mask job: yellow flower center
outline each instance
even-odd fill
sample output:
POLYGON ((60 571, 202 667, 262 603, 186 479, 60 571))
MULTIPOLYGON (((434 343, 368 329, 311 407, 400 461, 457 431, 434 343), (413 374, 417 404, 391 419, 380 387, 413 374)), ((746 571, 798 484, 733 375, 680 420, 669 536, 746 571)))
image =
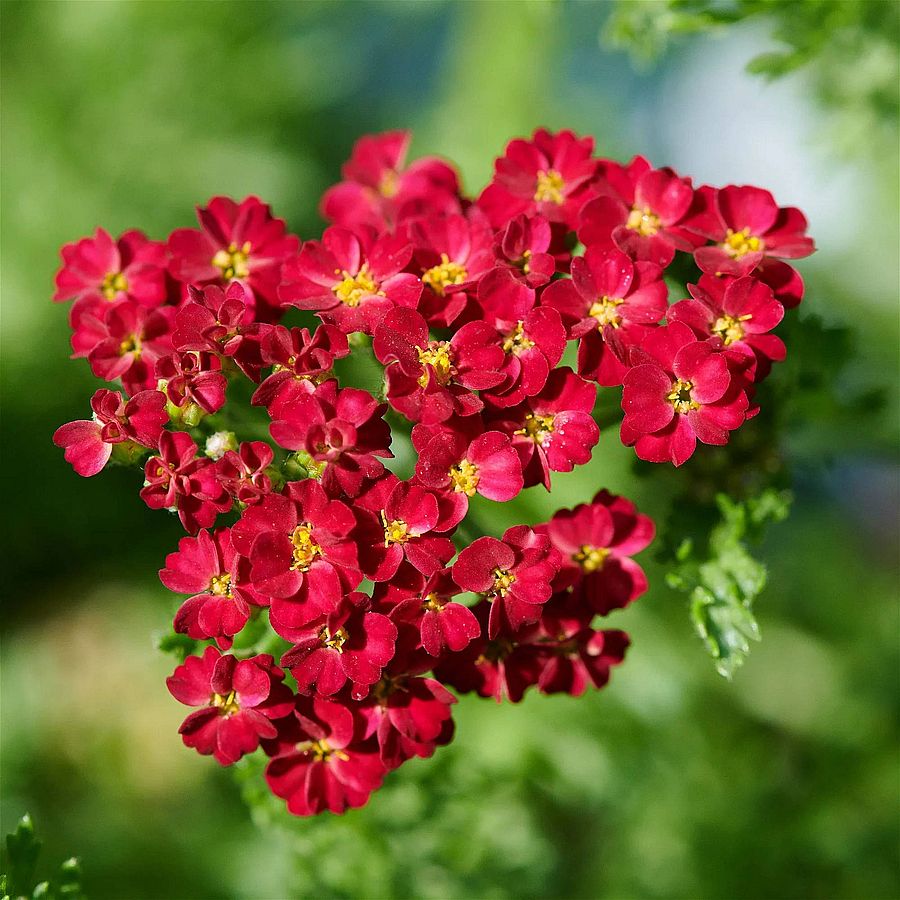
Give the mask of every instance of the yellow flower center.
POLYGON ((111 272, 105 275, 100 287, 101 292, 107 301, 113 301, 116 297, 118 293, 127 291, 129 286, 126 278, 122 272, 111 272))
POLYGON ((451 285, 455 285, 463 283, 468 275, 466 268, 458 263, 451 261, 446 253, 441 253, 441 263, 425 271, 422 276, 422 281, 432 289, 437 294, 443 296, 446 288, 451 285))
POLYGON ((243 243, 240 247, 234 242, 230 243, 227 249, 220 249, 211 260, 211 264, 221 270, 223 279, 246 278, 250 273, 248 262, 252 244, 248 241, 243 243))
POLYGON ((523 428, 516 431, 515 434, 520 434, 532 439, 537 444, 543 444, 554 430, 554 417, 551 415, 540 415, 532 413, 526 416, 523 428))
POLYGON ((368 270, 368 263, 364 263, 355 276, 351 275, 345 270, 335 270, 335 274, 344 276, 341 281, 333 285, 331 289, 342 303, 350 307, 357 307, 365 295, 385 296, 384 292, 378 289, 378 285, 372 277, 368 270))
POLYGON ((435 593, 432 592, 426 595, 423 599, 422 605, 424 610, 435 612, 440 612, 443 608, 443 604, 435 593))
POLYGON ((516 581, 516 577, 509 571, 498 568, 493 571, 494 580, 491 592, 501 597, 507 594, 512 584, 516 581))
POLYGON ((138 335, 134 334, 131 334, 120 343, 119 355, 123 355, 127 353, 133 353, 137 359, 141 354, 141 341, 138 335))
POLYGON ((736 232, 731 229, 727 230, 725 239, 721 246, 728 255, 735 259, 740 259, 748 253, 762 251, 765 246, 763 240, 751 234, 749 227, 736 232))
POLYGON ((232 593, 231 586, 231 575, 228 573, 223 573, 212 577, 209 588, 210 593, 217 596, 226 596, 230 597, 232 593))
POLYGON ((403 521, 398 519, 388 522, 386 515, 384 510, 381 510, 381 518, 383 523, 385 539, 384 544, 386 548, 394 544, 401 543, 405 543, 410 539, 409 526, 403 521))
POLYGON ((699 403, 692 399, 691 392, 693 386, 691 382, 678 379, 672 386, 672 391, 668 394, 666 399, 673 405, 676 413, 685 414, 700 407, 699 403))
POLYGON ((480 478, 478 471, 478 467, 467 459, 463 460, 450 468, 449 475, 455 491, 464 493, 470 497, 474 495, 480 478))
POLYGON ((344 751, 333 748, 323 739, 321 740, 300 742, 296 746, 297 751, 305 755, 311 755, 315 761, 320 762, 326 761, 333 756, 345 761, 350 758, 344 751))
POLYGON ((399 187, 399 177, 397 171, 390 169, 383 174, 378 187, 379 193, 385 198, 389 199, 393 197, 397 194, 399 187))
POLYGON ((502 347, 505 352, 512 352, 515 356, 534 346, 534 342, 524 335, 523 321, 519 321, 513 330, 504 340, 502 347))
POLYGON ((314 542, 312 535, 312 527, 309 523, 296 526, 291 535, 291 541, 293 545, 293 562, 291 566, 291 570, 307 571, 313 562, 322 552, 321 546, 314 542))
POLYGON ((326 647, 336 650, 339 653, 343 653, 343 646, 349 636, 345 629, 341 627, 332 634, 327 626, 323 626, 319 634, 319 638, 326 647))
POLYGON ((229 716, 235 714, 240 710, 240 706, 236 697, 236 693, 233 689, 227 695, 213 694, 211 698, 211 705, 220 709, 222 715, 229 716))
POLYGON ((598 329, 602 330, 603 326, 610 325, 614 328, 620 327, 621 317, 616 310, 625 300, 617 298, 612 298, 604 296, 593 302, 588 312, 591 317, 595 318, 598 324, 598 329))
POLYGON ((611 551, 607 548, 596 547, 589 545, 582 545, 579 551, 573 555, 573 560, 579 563, 579 564, 586 573, 591 573, 597 571, 602 568, 611 551))
POLYGON ((546 171, 537 171, 536 187, 533 199, 537 202, 550 202, 560 206, 565 201, 562 192, 565 185, 564 180, 558 170, 550 169, 546 171))
POLYGON ((626 223, 626 227, 637 232, 643 236, 653 236, 659 231, 661 224, 659 217, 652 212, 650 208, 646 206, 642 208, 634 207, 630 212, 626 223))
MULTIPOLYGON (((445 341, 436 341, 429 344, 425 349, 417 348, 420 363, 424 366, 430 365, 439 384, 443 385, 448 383, 452 375, 452 366, 451 349, 449 343, 445 341)), ((427 370, 418 378, 418 383, 424 387, 428 382, 428 374, 427 370)))
POLYGON ((744 337, 744 328, 742 323, 751 319, 751 315, 747 314, 736 318, 728 315, 723 315, 716 320, 712 327, 712 331, 721 338, 726 346, 728 346, 744 337))

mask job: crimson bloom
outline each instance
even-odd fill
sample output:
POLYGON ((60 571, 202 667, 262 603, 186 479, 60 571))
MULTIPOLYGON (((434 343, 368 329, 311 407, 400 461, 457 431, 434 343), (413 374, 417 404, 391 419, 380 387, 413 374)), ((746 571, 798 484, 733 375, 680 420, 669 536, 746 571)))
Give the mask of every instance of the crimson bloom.
POLYGON ((492 604, 488 626, 488 635, 492 640, 503 630, 513 631, 540 618, 541 607, 552 595, 551 583, 560 569, 560 556, 546 535, 542 535, 523 525, 507 529, 501 541, 489 536, 479 538, 461 552, 452 569, 453 579, 461 588, 483 594, 492 604))
POLYGON ((324 218, 347 228, 371 227, 380 232, 392 227, 404 211, 413 209, 419 212, 448 213, 459 211, 458 180, 454 167, 435 157, 424 157, 404 167, 412 132, 399 130, 361 137, 354 146, 350 160, 342 167, 343 181, 326 190, 319 209, 324 218))
POLYGON ((356 547, 350 535, 356 521, 350 508, 340 501, 330 499, 320 484, 313 479, 289 483, 282 494, 269 494, 260 503, 247 507, 231 532, 236 550, 251 560, 251 581, 256 589, 273 598, 270 617, 274 630, 289 632, 333 611, 344 594, 358 586, 362 578, 358 568, 356 547))
POLYGON ((495 341, 496 331, 485 322, 471 322, 461 327, 449 341, 431 339, 426 321, 418 312, 408 309, 396 309, 386 315, 377 329, 373 342, 373 350, 379 361, 386 366, 387 398, 392 406, 411 420, 428 424, 447 420, 452 414, 471 415, 483 409, 483 402, 472 392, 496 386, 506 379, 500 370, 504 363, 505 353, 495 341))
POLYGON ((174 353, 160 358, 156 364, 156 373, 160 389, 165 391, 167 398, 175 407, 183 408, 192 403, 208 414, 216 413, 224 404, 227 381, 221 370, 221 361, 216 355, 200 351, 185 351, 174 353))
POLYGON ((552 222, 562 222, 574 229, 579 209, 588 197, 588 186, 596 175, 598 162, 592 158, 594 142, 592 137, 578 138, 572 131, 564 130, 554 134, 544 129, 537 129, 530 140, 514 139, 507 144, 504 156, 496 160, 493 180, 484 190, 478 199, 477 204, 487 215, 494 228, 501 228, 519 214, 539 214, 552 222))
POLYGON ((806 235, 807 220, 800 210, 794 207, 779 207, 770 192, 756 187, 731 185, 720 189, 705 187, 698 192, 709 214, 704 232, 716 244, 696 249, 694 255, 697 265, 705 272, 739 277, 750 274, 765 258, 793 259, 811 255, 815 249, 814 241, 806 235))
POLYGON ((660 266, 649 262, 633 262, 623 251, 592 246, 587 248, 583 257, 573 258, 571 268, 572 277, 554 282, 545 289, 541 303, 554 308, 561 314, 569 339, 579 339, 578 360, 578 373, 605 386, 620 385, 628 368, 606 342, 614 337, 623 344, 639 344, 646 335, 649 326, 657 324, 667 312, 667 289, 660 266))
POLYGON ((65 450, 64 456, 78 474, 87 477, 93 476, 103 469, 111 456, 114 445, 131 443, 155 449, 169 417, 165 410, 165 396, 158 391, 141 391, 126 401, 119 392, 100 388, 90 400, 94 419, 73 421, 60 426, 53 435, 53 443, 65 450))
POLYGON ((664 267, 672 262, 676 250, 690 251, 704 241, 696 232, 698 211, 694 199, 694 190, 689 179, 680 177, 670 168, 654 169, 646 159, 637 155, 626 168, 607 160, 596 188, 599 196, 584 205, 580 213, 578 225, 578 239, 586 245, 609 249, 617 247, 636 260, 648 261, 664 267))
POLYGON ((366 689, 379 680, 383 668, 393 657, 398 628, 386 615, 371 611, 371 599, 365 594, 354 592, 344 597, 331 613, 298 629, 291 629, 289 637, 295 646, 282 657, 281 664, 290 670, 303 694, 314 692, 324 696, 336 694, 349 680, 357 688, 366 689))
POLYGON ((391 431, 383 416, 387 406, 379 403, 366 391, 350 388, 339 389, 336 379, 321 383, 313 392, 287 385, 269 410, 273 420, 269 430, 279 445, 288 449, 305 451, 311 459, 324 466, 321 476, 324 486, 354 496, 358 494, 365 480, 377 478, 385 469, 379 458, 390 458, 391 431))
POLYGON ((227 450, 217 462, 217 476, 220 483, 231 496, 240 503, 249 505, 258 502, 272 490, 272 482, 267 472, 273 461, 274 455, 270 446, 262 441, 241 442, 238 450, 227 450))
POLYGON ((293 708, 293 697, 289 688, 282 682, 284 674, 270 655, 260 655, 240 661, 230 655, 221 655, 217 649, 211 646, 205 649, 202 657, 189 656, 166 681, 170 692, 181 703, 199 708, 187 717, 179 730, 185 745, 195 749, 202 755, 212 755, 223 766, 231 765, 258 748, 261 739, 277 737, 277 730, 272 721, 289 715, 293 708))
POLYGON ((724 355, 709 341, 699 341, 689 327, 680 321, 654 330, 642 344, 636 364, 625 377, 622 404, 625 414, 621 428, 621 439, 626 446, 634 446, 639 458, 653 462, 671 462, 678 467, 693 454, 697 442, 720 445, 727 443, 730 431, 739 427, 746 418, 749 402, 738 378, 733 378, 724 355))
POLYGON ((552 226, 547 219, 539 215, 528 216, 520 214, 509 221, 504 228, 495 235, 493 248, 496 263, 511 269, 514 275, 522 280, 531 288, 538 288, 548 283, 557 270, 557 260, 550 248, 554 238, 552 226))
POLYGON ((234 552, 229 529, 219 529, 213 534, 201 530, 196 537, 185 537, 180 540, 177 551, 167 555, 165 567, 159 571, 160 581, 173 592, 192 595, 181 606, 175 616, 174 630, 198 640, 213 638, 223 650, 231 646, 233 636, 242 630, 250 615, 251 606, 266 606, 267 600, 252 589, 246 581, 249 570, 248 560, 234 552))
POLYGON ((216 466, 211 460, 196 457, 198 447, 187 433, 163 431, 159 441, 159 454, 148 458, 145 467, 145 485, 139 494, 149 508, 176 510, 185 529, 190 533, 212 526, 218 514, 229 510, 233 501, 216 478, 216 466))
POLYGON ((641 567, 631 559, 632 555, 646 548, 652 540, 655 532, 653 521, 647 516, 639 513, 631 501, 603 490, 596 495, 591 503, 557 511, 548 523, 536 526, 535 531, 547 535, 561 555, 561 565, 556 587, 574 587, 582 607, 604 615, 614 609, 624 607, 646 591, 647 579, 641 567))
POLYGON ((768 285, 751 277, 732 279, 703 275, 698 284, 688 286, 693 298, 676 303, 668 311, 667 320, 684 322, 702 339, 713 337, 722 341, 726 356, 733 360, 735 368, 744 371, 749 379, 759 381, 768 373, 772 362, 784 360, 786 353, 785 345, 779 337, 768 333, 783 319, 784 309, 768 285))
POLYGON ((495 428, 510 436, 521 462, 526 487, 541 483, 550 490, 550 471, 566 472, 589 461, 592 449, 599 440, 599 428, 592 418, 597 388, 567 367, 559 367, 550 373, 545 387, 538 395, 511 409, 490 410, 486 416, 488 427, 495 428))
POLYGON ((422 284, 416 276, 402 271, 411 259, 413 246, 402 236, 384 236, 374 240, 371 233, 362 238, 346 228, 333 226, 325 230, 321 242, 309 241, 305 243, 299 255, 285 266, 283 281, 279 294, 283 304, 314 311, 326 322, 346 333, 361 332, 372 334, 387 312, 396 307, 415 308, 422 293, 422 284))
POLYGON ((267 766, 265 775, 267 783, 274 794, 287 801, 287 810, 297 816, 315 815, 326 810, 337 813, 364 805, 373 791, 379 788, 387 771, 380 759, 376 742, 362 738, 363 723, 350 709, 340 703, 322 698, 299 697, 294 715, 280 721, 278 739, 264 743, 265 752, 274 757, 267 766))
POLYGON ((287 233, 284 221, 273 216, 270 207, 254 196, 249 196, 239 203, 227 197, 217 196, 210 200, 208 206, 196 208, 201 229, 177 229, 168 238, 168 248, 171 255, 169 270, 176 279, 188 285, 199 286, 215 284, 223 287, 238 280, 257 302, 257 318, 267 322, 278 311, 277 289, 281 279, 281 265, 298 251, 300 242, 297 237, 287 233))

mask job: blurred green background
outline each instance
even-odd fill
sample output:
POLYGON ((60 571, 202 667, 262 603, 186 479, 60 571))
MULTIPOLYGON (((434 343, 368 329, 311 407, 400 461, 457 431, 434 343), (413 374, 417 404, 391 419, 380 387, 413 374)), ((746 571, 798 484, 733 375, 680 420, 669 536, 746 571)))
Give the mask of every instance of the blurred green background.
MULTIPOLYGON (((97 898, 466 897, 898 898, 898 678, 896 377, 898 210, 895 5, 815 3, 828 40, 809 66, 772 83, 746 73, 745 64, 774 43, 764 14, 720 33, 701 33, 677 43, 649 69, 635 70, 627 53, 597 40, 612 3, 166 3, 146 2, 2 3, 2 325, 4 545, 2 728, 2 831, 29 810, 45 843, 43 866, 81 855, 88 895, 97 898), (888 402, 880 411, 827 401, 803 404, 784 440, 795 473, 796 507, 761 550, 771 581, 756 606, 764 639, 730 685, 719 677, 691 628, 682 597, 669 591, 649 553, 650 593, 610 622, 631 632, 634 647, 608 689, 580 699, 529 697, 518 707, 465 697, 457 708, 457 740, 434 757, 405 765, 362 812, 292 822, 260 803, 250 815, 233 776, 181 746, 176 730, 184 712, 163 686, 174 663, 153 647, 174 606, 154 574, 180 535, 177 520, 149 511, 137 497, 137 474, 118 470, 79 480, 49 440, 56 425, 84 415, 95 383, 85 363, 68 361, 66 310, 49 302, 59 246, 102 225, 114 233, 137 226, 158 238, 193 221, 192 207, 216 193, 259 193, 303 238, 318 235, 317 201, 360 134, 392 127, 415 129, 414 153, 440 153, 459 163, 467 190, 477 193, 507 139, 541 125, 594 134, 601 154, 624 159, 637 151, 705 182, 759 183, 808 213, 820 253, 800 265, 809 287, 799 316, 817 315, 853 344, 849 365, 823 354, 808 360, 838 401, 881 388, 888 402), (839 64, 856 79, 835 90, 830 75, 839 64), (871 84, 889 89, 867 104, 871 84)), ((667 513, 664 473, 640 480, 611 429, 587 468, 556 480, 552 499, 532 489, 516 511, 497 510, 492 525, 516 516, 535 522, 606 485, 656 516, 667 513)), ((643 3, 637 37, 668 24, 665 4, 643 3)))

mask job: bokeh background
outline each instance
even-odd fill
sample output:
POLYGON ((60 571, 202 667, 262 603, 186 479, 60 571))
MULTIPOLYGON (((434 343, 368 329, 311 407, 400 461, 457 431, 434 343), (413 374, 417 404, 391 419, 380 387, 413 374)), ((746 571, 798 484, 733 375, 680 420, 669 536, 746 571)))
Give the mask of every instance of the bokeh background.
MULTIPOLYGON (((2 831, 29 810, 45 843, 43 870, 74 853, 82 858, 88 895, 95 898, 468 897, 896 898, 898 873, 897 332, 896 5, 810 2, 819 39, 807 65, 772 82, 746 72, 747 61, 777 46, 767 14, 675 41, 648 67, 597 37, 623 4, 546 2, 378 3, 6 2, 2 3, 2 200, 3 450, 2 831), (838 336, 848 361, 806 348, 831 400, 802 404, 783 441, 794 471, 796 502, 790 520, 773 528, 759 553, 771 573, 757 607, 763 638, 731 684, 719 677, 691 627, 684 598, 666 589, 661 568, 645 553, 652 591, 611 623, 632 633, 633 649, 607 690, 577 699, 530 696, 518 707, 465 697, 457 708, 457 740, 431 759, 408 762, 362 812, 291 822, 258 804, 251 815, 231 774, 182 747, 176 732, 184 711, 163 686, 174 661, 154 648, 174 605, 154 574, 180 535, 177 521, 143 507, 135 473, 116 469, 90 480, 78 479, 49 440, 56 425, 83 415, 95 383, 84 361, 69 362, 65 308, 49 303, 59 246, 102 225, 114 233, 138 226, 156 238, 193 222, 193 206, 217 193, 262 195, 301 237, 319 233, 316 203, 359 135, 392 127, 415 129, 414 154, 439 153, 458 162, 468 191, 478 192, 506 140, 543 125, 594 134, 601 154, 626 159, 637 151, 705 182, 759 183, 807 212, 820 252, 800 265, 809 287, 799 316, 818 315, 838 336)), ((640 479, 611 429, 588 468, 557 479, 552 500, 532 489, 518 513, 538 522, 554 508, 587 499, 601 485, 632 497, 652 515, 667 512, 659 478, 640 479)), ((642 39, 673 24, 665 3, 626 8, 617 37, 642 39)))

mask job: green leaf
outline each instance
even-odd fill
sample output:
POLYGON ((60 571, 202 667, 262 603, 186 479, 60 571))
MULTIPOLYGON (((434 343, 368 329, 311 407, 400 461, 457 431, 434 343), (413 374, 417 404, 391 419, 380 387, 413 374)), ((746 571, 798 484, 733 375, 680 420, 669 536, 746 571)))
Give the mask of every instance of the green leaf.
POLYGON ((30 816, 26 813, 19 822, 15 831, 6 836, 6 845, 8 856, 7 891, 13 897, 27 896, 31 894, 37 859, 42 845, 35 835, 33 823, 30 816))
POLYGON ((171 633, 160 635, 157 639, 155 647, 165 653, 169 653, 177 657, 181 663, 196 651, 200 643, 184 634, 169 632, 171 633))

